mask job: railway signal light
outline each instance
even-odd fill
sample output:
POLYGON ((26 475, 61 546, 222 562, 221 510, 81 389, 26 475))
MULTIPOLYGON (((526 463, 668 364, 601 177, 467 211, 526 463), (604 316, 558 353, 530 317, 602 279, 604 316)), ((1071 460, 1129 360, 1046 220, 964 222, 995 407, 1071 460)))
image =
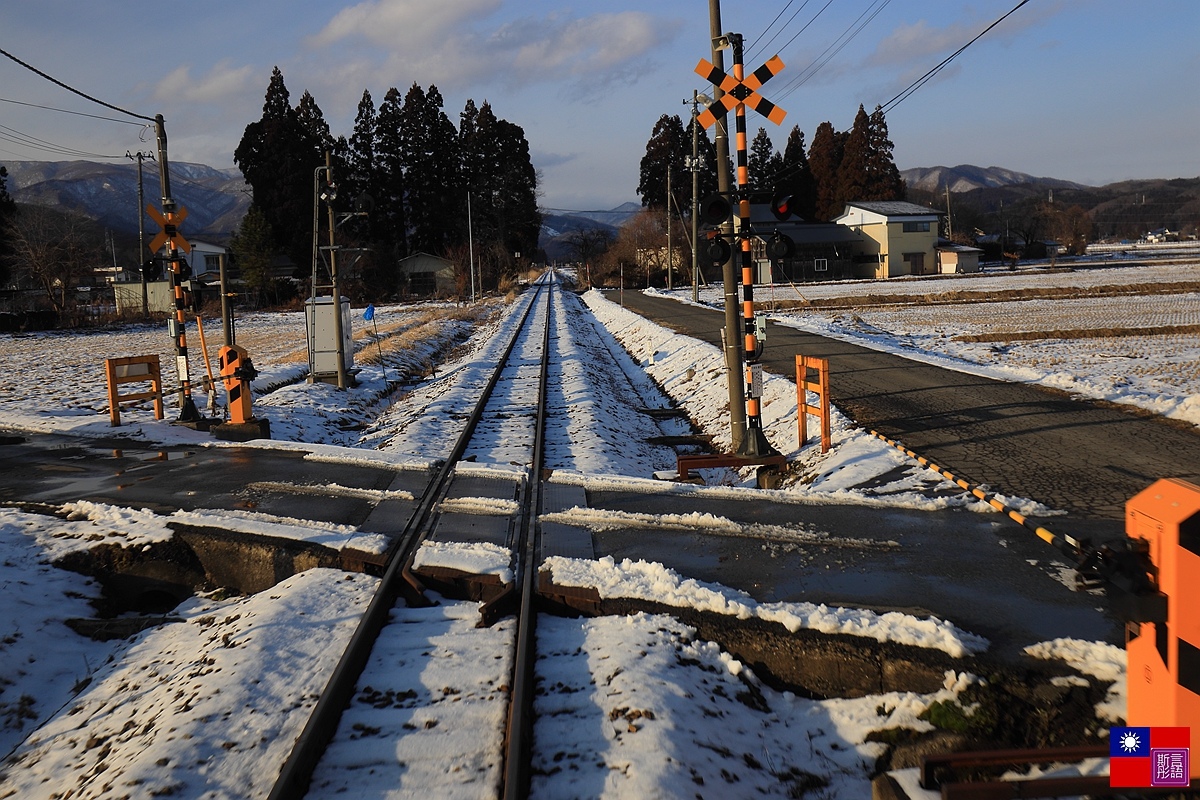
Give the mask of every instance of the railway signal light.
POLYGON ((785 221, 796 215, 792 195, 780 193, 773 196, 770 206, 773 214, 778 221, 785 221))
POLYGON ((791 257, 794 253, 794 243, 791 238, 777 231, 776 231, 767 242, 766 249, 768 257, 772 260, 778 260, 791 257))
POLYGON ((721 194, 713 194, 704 198, 700 203, 700 217, 706 225, 719 226, 731 220, 733 208, 729 200, 721 194))
POLYGON ((145 261, 140 267, 140 271, 145 279, 150 281, 157 280, 161 274, 161 261, 156 258, 152 258, 145 261))
POLYGON ((706 252, 710 260, 715 263, 723 264, 729 261, 732 256, 732 248, 730 244, 724 237, 718 235, 709 239, 706 249, 706 252))

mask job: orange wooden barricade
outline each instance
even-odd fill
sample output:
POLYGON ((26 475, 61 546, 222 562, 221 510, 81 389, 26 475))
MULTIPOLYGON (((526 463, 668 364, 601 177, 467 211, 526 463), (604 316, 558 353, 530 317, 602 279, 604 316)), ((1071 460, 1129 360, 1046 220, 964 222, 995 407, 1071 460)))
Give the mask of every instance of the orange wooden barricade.
POLYGON ((830 406, 828 390, 829 382, 829 370, 828 359, 796 355, 796 373, 799 443, 802 449, 807 439, 807 417, 811 415, 819 418, 821 433, 821 453, 827 453, 831 447, 830 406), (807 404, 807 391, 815 392, 819 398, 819 407, 807 404), (817 370, 817 382, 809 381, 808 376, 810 370, 817 370))
POLYGON ((105 364, 111 423, 114 427, 120 425, 120 403, 152 399, 156 419, 163 419, 164 415, 160 366, 158 355, 140 356, 106 359, 105 364), (130 394, 120 394, 119 388, 121 384, 147 381, 151 383, 151 390, 130 394))

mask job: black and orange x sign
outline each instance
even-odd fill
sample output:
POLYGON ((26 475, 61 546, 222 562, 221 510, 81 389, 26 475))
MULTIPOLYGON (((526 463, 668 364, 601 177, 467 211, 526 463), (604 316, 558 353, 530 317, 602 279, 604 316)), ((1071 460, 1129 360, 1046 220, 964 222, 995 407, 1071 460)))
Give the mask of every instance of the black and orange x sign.
POLYGON ((181 207, 175 211, 169 211, 164 214, 152 205, 147 204, 147 210, 150 215, 160 226, 162 230, 157 234, 150 244, 150 252, 155 253, 165 245, 170 244, 176 249, 191 253, 191 245, 178 231, 178 227, 187 217, 187 210, 181 207))
POLYGON ((733 110, 739 105, 746 105, 776 124, 781 124, 787 112, 760 96, 757 90, 768 80, 783 69, 784 64, 777 54, 770 59, 747 77, 740 81, 726 73, 705 59, 700 59, 695 72, 722 90, 724 94, 696 117, 705 129, 714 124, 718 116, 733 110))

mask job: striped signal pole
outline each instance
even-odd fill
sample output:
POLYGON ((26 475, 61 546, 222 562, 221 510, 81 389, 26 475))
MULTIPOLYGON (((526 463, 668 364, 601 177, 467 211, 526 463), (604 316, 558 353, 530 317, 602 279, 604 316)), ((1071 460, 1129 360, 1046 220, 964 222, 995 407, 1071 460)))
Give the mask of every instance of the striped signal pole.
POLYGON ((201 421, 202 417, 192 399, 186 338, 186 322, 185 311, 188 306, 183 287, 182 265, 183 259, 181 252, 190 252, 192 246, 178 233, 178 227, 187 216, 186 210, 178 206, 171 195, 165 126, 162 115, 156 115, 155 120, 162 201, 162 212, 149 205, 147 210, 163 229, 150 244, 152 254, 166 245, 174 305, 174 314, 169 327, 175 344, 177 373, 179 381, 179 400, 181 412, 178 421, 185 423, 201 421))
POLYGON ((742 34, 728 33, 724 37, 733 52, 733 76, 728 75, 703 58, 695 70, 725 93, 696 118, 706 127, 715 122, 717 114, 735 111, 737 192, 738 202, 738 235, 742 271, 744 360, 745 372, 746 434, 738 448, 738 455, 752 457, 778 454, 766 439, 762 426, 761 413, 762 375, 761 354, 754 311, 754 266, 753 262, 746 115, 747 105, 776 124, 780 124, 787 113, 761 96, 757 90, 784 67, 782 60, 776 55, 747 77, 744 72, 742 34))

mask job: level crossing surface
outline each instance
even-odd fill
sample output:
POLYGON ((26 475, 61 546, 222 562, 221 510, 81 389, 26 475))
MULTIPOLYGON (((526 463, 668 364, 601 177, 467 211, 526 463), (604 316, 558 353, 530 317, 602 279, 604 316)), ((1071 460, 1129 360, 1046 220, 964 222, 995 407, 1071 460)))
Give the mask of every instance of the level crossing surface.
MULTIPOLYGON (((1081 399, 1029 384, 1003 382, 948 369, 772 323, 761 363, 766 371, 795 380, 796 354, 830 359, 830 401, 858 425, 889 437, 974 484, 983 484, 995 492, 1035 500, 1073 518, 1065 524, 1086 534, 1085 520, 1123 521, 1125 501, 1161 477, 1178 477, 1200 484, 1200 434, 1195 429, 1137 411, 1081 399)), ((720 346, 724 312, 632 291, 623 293, 623 306, 677 332, 720 346)))

